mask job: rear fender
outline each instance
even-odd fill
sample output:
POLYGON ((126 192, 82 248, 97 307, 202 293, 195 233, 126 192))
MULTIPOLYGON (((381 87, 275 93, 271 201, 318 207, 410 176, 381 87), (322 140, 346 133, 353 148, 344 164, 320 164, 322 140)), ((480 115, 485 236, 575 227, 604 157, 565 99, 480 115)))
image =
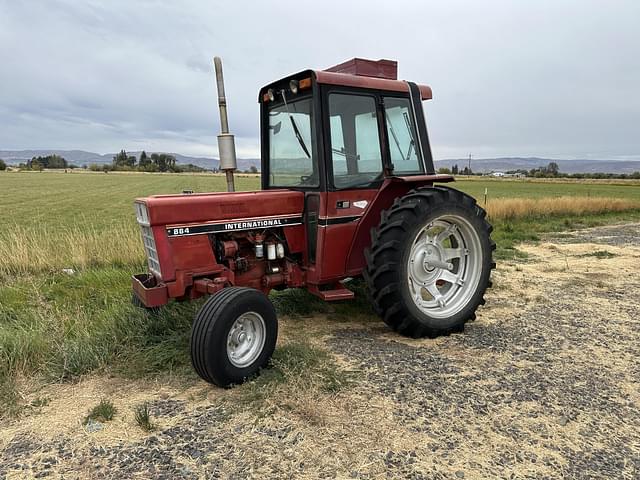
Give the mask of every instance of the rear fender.
POLYGON ((435 182, 446 183, 456 181, 452 175, 421 175, 398 177, 387 177, 367 210, 359 222, 349 253, 347 264, 347 275, 352 276, 360 275, 366 264, 364 250, 369 247, 371 241, 370 230, 379 224, 382 211, 390 208, 396 198, 405 195, 409 190, 425 186, 432 186, 435 182))

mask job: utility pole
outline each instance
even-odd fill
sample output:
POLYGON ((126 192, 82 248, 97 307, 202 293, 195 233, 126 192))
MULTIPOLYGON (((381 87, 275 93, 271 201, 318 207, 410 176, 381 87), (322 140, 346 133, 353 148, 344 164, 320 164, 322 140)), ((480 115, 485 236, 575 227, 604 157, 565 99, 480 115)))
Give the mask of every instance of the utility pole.
POLYGON ((468 165, 468 173, 470 176, 471 172, 471 164, 472 154, 469 154, 468 165))

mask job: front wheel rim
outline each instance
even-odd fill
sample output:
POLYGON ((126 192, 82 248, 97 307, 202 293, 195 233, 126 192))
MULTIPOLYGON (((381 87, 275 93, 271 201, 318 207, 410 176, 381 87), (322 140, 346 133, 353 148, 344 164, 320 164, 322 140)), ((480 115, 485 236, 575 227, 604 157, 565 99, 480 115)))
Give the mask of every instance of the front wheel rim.
POLYGON ((409 292, 414 303, 419 310, 430 317, 442 319, 450 317, 460 312, 470 301, 477 289, 481 275, 482 263, 482 247, 479 234, 467 219, 458 215, 443 215, 429 222, 420 229, 412 242, 407 265, 409 292))
POLYGON ((262 316, 256 312, 246 312, 238 317, 232 325, 227 337, 227 356, 232 365, 239 368, 245 368, 254 363, 261 353, 265 344, 266 338, 266 325, 262 316))

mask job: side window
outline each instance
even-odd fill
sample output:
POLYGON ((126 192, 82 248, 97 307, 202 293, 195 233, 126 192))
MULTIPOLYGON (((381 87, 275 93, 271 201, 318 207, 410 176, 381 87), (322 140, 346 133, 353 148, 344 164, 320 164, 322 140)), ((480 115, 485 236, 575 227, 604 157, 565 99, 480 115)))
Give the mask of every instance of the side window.
POLYGON ((393 164, 395 174, 402 173, 420 173, 424 172, 423 166, 419 156, 416 132, 411 113, 409 100, 405 98, 384 97, 384 104, 385 118, 391 161, 393 164))
POLYGON ((346 188, 366 185, 380 177, 382 173, 382 159, 376 111, 376 102, 373 97, 360 95, 338 94, 329 94, 330 133, 334 182, 336 188, 346 188))

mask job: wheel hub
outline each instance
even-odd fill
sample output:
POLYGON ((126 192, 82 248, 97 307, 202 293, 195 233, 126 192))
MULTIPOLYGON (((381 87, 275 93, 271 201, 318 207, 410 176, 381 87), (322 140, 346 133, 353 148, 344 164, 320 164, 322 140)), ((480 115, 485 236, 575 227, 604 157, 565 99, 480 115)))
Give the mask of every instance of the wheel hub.
POLYGON ((227 339, 227 355, 231 363, 236 367, 243 368, 250 366, 259 356, 264 346, 266 337, 266 328, 264 320, 257 312, 248 312, 239 316, 231 327, 227 339))
POLYGON ((412 298, 418 308, 429 315, 440 318, 444 318, 454 314, 466 305, 479 280, 481 255, 472 255, 471 252, 480 251, 480 241, 478 235, 468 221, 454 214, 440 217, 426 225, 417 233, 411 248, 408 264, 408 280, 412 298))

